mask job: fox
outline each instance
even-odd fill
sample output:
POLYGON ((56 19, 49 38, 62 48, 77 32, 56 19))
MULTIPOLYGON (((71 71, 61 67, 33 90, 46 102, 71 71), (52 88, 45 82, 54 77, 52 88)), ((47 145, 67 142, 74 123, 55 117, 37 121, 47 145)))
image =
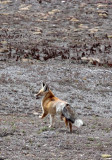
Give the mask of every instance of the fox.
POLYGON ((69 127, 71 134, 72 132, 72 124, 75 123, 75 126, 79 128, 80 127, 83 125, 83 121, 81 119, 77 119, 76 116, 76 114, 73 108, 69 103, 65 101, 60 99, 53 94, 53 92, 52 92, 47 84, 43 82, 41 88, 37 93, 36 95, 36 99, 40 99, 38 98, 43 97, 42 102, 41 100, 42 114, 42 115, 38 117, 42 119, 45 117, 49 114, 50 114, 50 123, 49 127, 54 127, 54 119, 56 115, 59 115, 61 120, 63 120, 65 123, 66 127, 70 126, 69 127))

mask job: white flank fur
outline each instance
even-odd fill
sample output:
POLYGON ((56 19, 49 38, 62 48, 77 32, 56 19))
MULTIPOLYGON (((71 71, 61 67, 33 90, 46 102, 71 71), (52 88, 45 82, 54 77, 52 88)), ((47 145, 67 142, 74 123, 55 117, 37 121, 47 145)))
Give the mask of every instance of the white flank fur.
POLYGON ((76 119, 74 123, 76 127, 80 128, 83 124, 83 121, 80 119, 76 119))

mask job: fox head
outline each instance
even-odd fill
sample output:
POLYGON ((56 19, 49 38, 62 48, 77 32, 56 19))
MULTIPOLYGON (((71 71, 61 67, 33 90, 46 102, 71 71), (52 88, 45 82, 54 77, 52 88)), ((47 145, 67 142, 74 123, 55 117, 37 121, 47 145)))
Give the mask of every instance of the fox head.
POLYGON ((43 83, 42 82, 42 87, 41 88, 36 95, 36 99, 37 99, 43 96, 48 92, 49 92, 49 88, 47 84, 43 83))

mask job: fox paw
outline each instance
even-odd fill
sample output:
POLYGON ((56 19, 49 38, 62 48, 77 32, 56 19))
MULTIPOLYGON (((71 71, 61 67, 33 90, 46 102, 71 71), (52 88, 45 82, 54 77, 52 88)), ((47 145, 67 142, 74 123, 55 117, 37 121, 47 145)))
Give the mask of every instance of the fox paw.
POLYGON ((42 119, 42 116, 39 116, 40 119, 42 119))
POLYGON ((51 126, 53 125, 49 125, 49 128, 53 127, 51 126))
POLYGON ((53 126, 54 125, 49 125, 49 128, 52 128, 53 126))

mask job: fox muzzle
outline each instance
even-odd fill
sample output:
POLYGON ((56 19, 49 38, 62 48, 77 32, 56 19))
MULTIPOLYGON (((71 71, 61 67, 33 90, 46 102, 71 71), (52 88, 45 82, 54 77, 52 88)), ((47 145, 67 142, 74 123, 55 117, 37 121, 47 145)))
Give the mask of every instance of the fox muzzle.
POLYGON ((39 99, 40 98, 39 94, 35 94, 36 99, 39 99))

